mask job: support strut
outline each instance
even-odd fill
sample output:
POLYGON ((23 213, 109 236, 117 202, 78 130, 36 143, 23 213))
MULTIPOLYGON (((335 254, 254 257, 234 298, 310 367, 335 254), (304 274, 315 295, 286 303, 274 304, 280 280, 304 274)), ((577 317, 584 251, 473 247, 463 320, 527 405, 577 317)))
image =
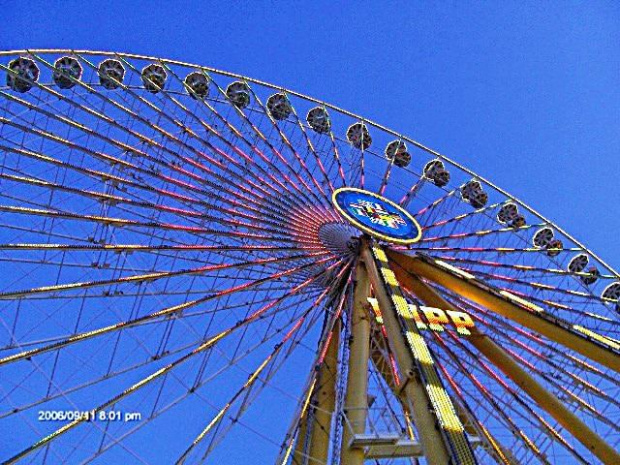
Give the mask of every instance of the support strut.
MULTIPOLYGON (((548 391, 524 370, 519 365, 502 347, 497 344, 487 335, 474 326, 470 330, 472 334, 466 339, 473 345, 510 379, 522 389, 544 410, 604 463, 620 463, 620 455, 597 434, 593 431, 575 415, 553 394, 548 391)), ((427 305, 445 310, 459 311, 448 302, 432 288, 415 276, 410 274, 396 264, 393 269, 399 282, 427 305)))
POLYGON ((548 315, 544 310, 508 292, 496 290, 485 284, 481 283, 464 271, 457 268, 443 266, 432 258, 424 256, 411 256, 393 251, 388 251, 389 259, 409 273, 427 279, 448 289, 550 339, 571 349, 615 371, 620 373, 620 344, 594 332, 578 325, 573 325, 548 315))
POLYGON ((336 320, 331 334, 325 358, 319 369, 318 383, 313 402, 314 403, 312 415, 307 415, 301 425, 293 458, 293 465, 315 465, 327 463, 330 443, 332 418, 335 409, 336 385, 338 370, 338 354, 341 328, 340 321, 336 320), (310 428, 310 435, 306 446, 306 439, 310 428))
POLYGON ((450 398, 441 382, 428 347, 420 334, 413 317, 390 268, 384 250, 364 237, 361 254, 367 268, 370 280, 380 306, 390 345, 395 354, 399 369, 406 377, 402 383, 401 390, 412 404, 415 423, 419 433, 425 458, 430 465, 445 465, 449 463, 464 464, 473 464, 477 463, 467 437, 450 398), (400 324, 404 322, 405 328, 400 324))
POLYGON ((368 368, 370 345, 370 324, 366 307, 370 291, 367 271, 365 266, 361 261, 356 268, 354 298, 351 322, 351 336, 346 394, 344 406, 345 414, 343 421, 343 434, 340 463, 348 465, 363 465, 365 454, 363 448, 350 448, 354 436, 364 434, 368 407, 367 391, 368 387, 368 368))

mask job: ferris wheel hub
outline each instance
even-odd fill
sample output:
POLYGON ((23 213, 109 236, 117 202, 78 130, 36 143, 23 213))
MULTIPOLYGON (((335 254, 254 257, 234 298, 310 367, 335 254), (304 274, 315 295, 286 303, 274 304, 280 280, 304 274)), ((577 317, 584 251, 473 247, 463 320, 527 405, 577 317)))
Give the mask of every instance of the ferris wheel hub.
POLYGON ((419 241, 422 233, 421 228, 415 218, 399 205, 386 198, 372 192, 356 188, 344 187, 335 190, 332 196, 332 202, 339 213, 351 224, 361 231, 388 242, 400 244, 410 244, 419 241))

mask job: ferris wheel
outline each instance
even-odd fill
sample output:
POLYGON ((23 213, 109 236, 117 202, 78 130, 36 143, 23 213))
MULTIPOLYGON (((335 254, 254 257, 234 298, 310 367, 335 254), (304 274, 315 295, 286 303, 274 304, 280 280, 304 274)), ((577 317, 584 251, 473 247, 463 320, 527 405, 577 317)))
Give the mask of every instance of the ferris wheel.
POLYGON ((406 136, 324 102, 258 80, 194 64, 129 54, 68 50, 1 51, 0 114, 0 459, 5 463, 180 463, 313 465, 322 464, 513 464, 620 463, 620 274, 557 225, 477 174, 406 136))

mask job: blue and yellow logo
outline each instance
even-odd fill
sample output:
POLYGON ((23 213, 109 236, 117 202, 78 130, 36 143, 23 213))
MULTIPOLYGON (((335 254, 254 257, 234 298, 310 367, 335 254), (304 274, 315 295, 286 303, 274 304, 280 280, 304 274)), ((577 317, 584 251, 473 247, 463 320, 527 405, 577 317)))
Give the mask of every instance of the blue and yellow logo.
POLYGON ((332 196, 332 200, 338 212, 352 224, 362 231, 386 241, 402 244, 409 244, 417 242, 421 236, 421 228, 415 219, 405 210, 397 204, 372 192, 354 188, 345 187, 335 190, 332 196))

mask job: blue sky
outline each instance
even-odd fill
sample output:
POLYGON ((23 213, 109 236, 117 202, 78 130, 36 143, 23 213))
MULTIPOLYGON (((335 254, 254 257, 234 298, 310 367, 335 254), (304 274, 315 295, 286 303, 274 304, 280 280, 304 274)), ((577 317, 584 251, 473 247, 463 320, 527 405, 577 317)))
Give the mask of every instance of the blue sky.
POLYGON ((408 135, 479 173, 556 222, 615 268, 620 270, 620 190, 617 185, 620 168, 620 2, 611 2, 269 2, 166 2, 135 2, 39 1, 21 2, 0 0, 2 14, 1 49, 62 48, 120 51, 177 59, 240 73, 298 91, 329 102, 408 135))

